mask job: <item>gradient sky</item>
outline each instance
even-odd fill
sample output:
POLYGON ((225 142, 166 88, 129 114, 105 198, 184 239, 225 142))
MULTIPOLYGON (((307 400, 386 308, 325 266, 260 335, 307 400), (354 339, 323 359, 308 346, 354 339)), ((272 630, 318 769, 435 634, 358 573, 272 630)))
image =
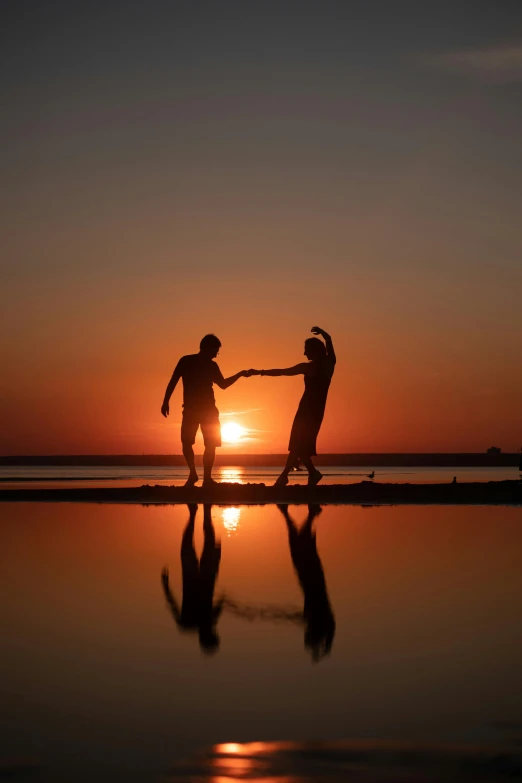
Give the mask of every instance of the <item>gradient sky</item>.
MULTIPOLYGON (((180 389, 175 391, 168 423, 158 413, 166 384, 179 355, 196 351, 202 335, 213 330, 224 343, 218 360, 225 376, 245 367, 286 366, 301 360, 303 341, 315 323, 331 332, 339 356, 319 445, 320 451, 483 451, 492 444, 515 451, 522 441, 522 244, 520 226, 522 144, 522 7, 520 0, 311 2, 283 0, 143 2, 7 0, 2 4, 0 85, 3 113, 1 129, 0 454, 179 452, 180 389)), ((284 452, 303 379, 252 378, 216 395, 222 414, 252 430, 243 451, 284 452)))

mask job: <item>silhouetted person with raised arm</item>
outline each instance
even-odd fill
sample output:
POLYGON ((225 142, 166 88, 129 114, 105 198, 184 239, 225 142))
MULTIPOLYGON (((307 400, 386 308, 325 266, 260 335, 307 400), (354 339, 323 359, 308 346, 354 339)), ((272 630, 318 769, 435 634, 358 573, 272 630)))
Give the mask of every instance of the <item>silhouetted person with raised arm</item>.
POLYGON ((182 600, 180 608, 169 586, 169 572, 166 566, 162 572, 162 584, 166 599, 175 622, 181 631, 198 632, 200 647, 203 652, 211 654, 217 651, 220 641, 216 628, 217 623, 223 608, 223 599, 214 603, 214 591, 219 569, 221 554, 221 545, 217 542, 211 516, 211 504, 205 504, 203 525, 204 537, 203 551, 199 562, 194 545, 194 533, 197 504, 189 504, 189 520, 183 534, 181 548, 182 580, 182 600))
POLYGON ((305 389, 297 410, 290 435, 289 454, 285 467, 276 481, 274 486, 285 486, 288 482, 288 473, 301 461, 308 470, 308 486, 315 486, 323 476, 315 467, 311 457, 316 455, 316 441, 324 415, 328 392, 336 361, 333 345, 330 335, 316 325, 311 332, 324 338, 324 343, 316 337, 306 339, 303 352, 309 361, 282 369, 258 370, 249 370, 248 375, 289 376, 303 374, 305 389))
POLYGON ((161 410, 162 416, 169 416, 169 400, 179 380, 183 380, 183 412, 181 428, 181 437, 183 454, 189 468, 189 476, 185 485, 193 485, 198 481, 193 448, 198 428, 201 427, 204 443, 203 465, 204 469, 204 486, 211 486, 216 483, 211 477, 215 456, 216 447, 221 446, 221 435, 219 412, 216 406, 213 388, 214 383, 224 390, 240 379, 249 375, 248 371, 241 371, 225 380, 217 364, 214 360, 220 350, 221 342, 214 334, 208 334, 201 340, 199 353, 183 356, 178 363, 167 386, 161 410))
POLYGON ((304 595, 304 605, 303 614, 305 621, 305 647, 310 650, 314 663, 330 653, 335 633, 335 621, 328 597, 324 573, 321 561, 317 552, 316 537, 312 529, 314 519, 323 511, 319 505, 309 505, 307 520, 299 530, 289 514, 287 505, 278 506, 285 519, 288 530, 291 558, 304 595))

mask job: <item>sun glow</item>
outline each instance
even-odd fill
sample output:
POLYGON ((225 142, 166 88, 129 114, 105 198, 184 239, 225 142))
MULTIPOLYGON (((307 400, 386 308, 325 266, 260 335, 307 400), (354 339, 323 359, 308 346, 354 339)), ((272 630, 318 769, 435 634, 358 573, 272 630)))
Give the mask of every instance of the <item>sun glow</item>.
POLYGON ((245 430, 241 425, 235 422, 228 422, 223 425, 221 429, 222 439, 224 443, 230 443, 232 444, 240 442, 244 436, 245 430))

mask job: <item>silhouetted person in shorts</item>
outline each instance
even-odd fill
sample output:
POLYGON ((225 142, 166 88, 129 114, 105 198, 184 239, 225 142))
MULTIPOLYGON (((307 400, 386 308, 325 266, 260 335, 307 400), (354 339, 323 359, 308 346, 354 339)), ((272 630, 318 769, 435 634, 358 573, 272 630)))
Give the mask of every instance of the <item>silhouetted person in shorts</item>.
POLYGON ((304 354, 310 360, 285 369, 257 370, 249 370, 247 375, 288 376, 303 374, 305 389, 297 410, 290 435, 289 452, 286 465, 274 486, 285 486, 288 482, 288 473, 301 461, 308 470, 308 486, 315 486, 323 476, 315 467, 311 458, 317 454, 316 441, 324 415, 328 392, 336 361, 333 345, 330 335, 315 325, 311 330, 315 335, 320 334, 324 339, 324 343, 316 337, 306 339, 304 346, 304 354))
POLYGON ((183 356, 179 361, 167 386, 161 412, 166 418, 169 414, 169 400, 180 378, 183 382, 183 412, 181 428, 181 437, 183 453, 190 471, 186 485, 193 485, 198 481, 193 448, 198 428, 201 427, 205 447, 203 456, 204 476, 203 486, 215 485, 211 476, 216 447, 221 446, 221 435, 219 412, 216 406, 213 389, 214 383, 224 390, 233 384, 241 377, 247 377, 250 373, 244 370, 225 380, 215 360, 221 346, 220 340, 214 334, 208 334, 201 340, 199 353, 183 356))
POLYGON ((217 651, 220 641, 216 628, 217 623, 223 608, 223 600, 214 603, 213 597, 221 559, 221 545, 217 542, 211 516, 211 505, 205 503, 203 528, 204 534, 204 543, 201 557, 199 561, 194 546, 194 532, 197 504, 189 504, 189 520, 183 534, 181 548, 182 580, 182 602, 180 608, 170 588, 168 567, 162 570, 162 585, 169 608, 180 631, 198 632, 201 651, 211 654, 217 651))
POLYGON ((310 652, 315 663, 330 653, 335 633, 335 621, 328 597, 323 567, 317 551, 316 536, 312 529, 314 519, 321 513, 322 509, 317 505, 309 505, 307 520, 299 530, 289 514, 287 505, 278 506, 285 519, 288 530, 290 551, 293 564, 304 595, 304 604, 303 615, 305 622, 305 646, 310 652))

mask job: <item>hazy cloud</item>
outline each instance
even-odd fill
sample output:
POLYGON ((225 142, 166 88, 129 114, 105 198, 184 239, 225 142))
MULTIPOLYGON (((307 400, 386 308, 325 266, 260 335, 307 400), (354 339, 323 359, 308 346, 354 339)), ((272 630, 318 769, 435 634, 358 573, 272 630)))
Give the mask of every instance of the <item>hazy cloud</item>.
POLYGON ((478 49, 467 49, 440 54, 429 58, 429 64, 449 71, 491 82, 501 83, 522 81, 522 43, 478 49))
POLYGON ((233 416, 241 416, 252 412, 256 412, 262 410, 262 408, 249 408, 251 409, 237 410, 239 411, 222 412, 220 411, 221 418, 233 416))

